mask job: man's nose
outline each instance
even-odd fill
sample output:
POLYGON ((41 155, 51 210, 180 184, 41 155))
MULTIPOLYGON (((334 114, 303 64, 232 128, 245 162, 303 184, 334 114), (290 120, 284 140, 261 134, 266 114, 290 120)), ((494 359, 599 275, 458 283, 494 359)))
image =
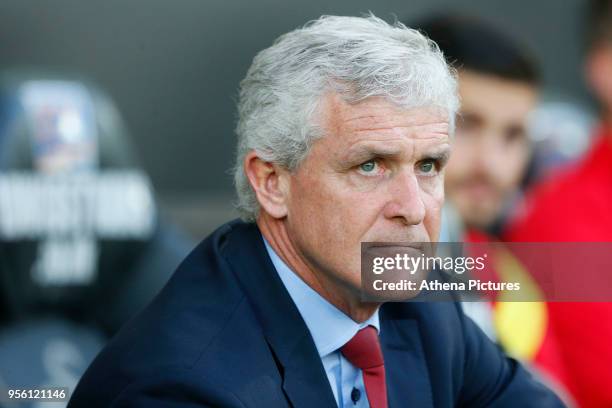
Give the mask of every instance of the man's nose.
POLYGON ((422 223, 425 217, 426 210, 423 198, 423 192, 420 186, 417 178, 413 171, 396 174, 390 182, 389 187, 389 200, 386 205, 384 211, 384 216, 388 219, 398 221, 406 225, 416 225, 422 223))

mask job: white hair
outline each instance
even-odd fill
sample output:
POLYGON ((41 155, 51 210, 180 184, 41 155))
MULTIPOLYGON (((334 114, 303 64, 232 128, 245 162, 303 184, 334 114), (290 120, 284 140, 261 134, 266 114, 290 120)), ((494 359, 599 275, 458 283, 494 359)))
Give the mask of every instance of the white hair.
POLYGON ((447 65, 437 45, 419 32, 398 22, 392 25, 370 14, 364 17, 323 16, 279 37, 272 46, 258 53, 240 85, 237 128, 238 144, 234 180, 238 198, 237 207, 245 220, 255 220, 259 211, 259 203, 244 171, 243 162, 247 153, 253 149, 261 159, 281 165, 291 171, 295 170, 307 154, 313 141, 324 135, 313 117, 324 94, 329 91, 337 91, 347 103, 356 103, 372 96, 383 97, 402 107, 438 107, 448 112, 451 130, 458 105, 455 74, 447 65))

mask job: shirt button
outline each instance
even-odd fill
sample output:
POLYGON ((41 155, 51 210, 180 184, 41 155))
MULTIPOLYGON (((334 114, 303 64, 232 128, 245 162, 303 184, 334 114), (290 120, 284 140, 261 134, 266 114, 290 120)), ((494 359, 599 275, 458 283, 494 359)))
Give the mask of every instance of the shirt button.
POLYGON ((353 388, 351 392, 351 399, 355 405, 358 402, 361 396, 361 392, 359 389, 355 388, 353 388))

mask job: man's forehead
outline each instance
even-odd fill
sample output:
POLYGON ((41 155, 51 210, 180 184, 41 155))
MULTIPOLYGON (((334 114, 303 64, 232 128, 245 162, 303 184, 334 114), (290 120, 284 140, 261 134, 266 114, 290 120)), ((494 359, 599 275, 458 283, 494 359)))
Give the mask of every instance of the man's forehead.
POLYGON ((336 95, 332 95, 322 103, 320 112, 324 137, 315 142, 313 149, 316 156, 322 159, 326 157, 348 163, 368 159, 374 156, 383 156, 408 159, 417 159, 424 156, 439 156, 442 160, 450 154, 449 126, 447 113, 438 108, 418 108, 406 109, 389 102, 383 98, 372 98, 356 104, 349 104, 336 95))
POLYGON ((372 97, 355 104, 346 103, 338 94, 327 94, 323 102, 321 112, 322 125, 326 134, 332 134, 336 136, 351 136, 358 138, 374 134, 400 135, 409 131, 415 136, 448 138, 449 126, 449 118, 447 113, 442 109, 435 107, 403 108, 381 97, 372 97), (423 132, 412 132, 419 129, 423 132))

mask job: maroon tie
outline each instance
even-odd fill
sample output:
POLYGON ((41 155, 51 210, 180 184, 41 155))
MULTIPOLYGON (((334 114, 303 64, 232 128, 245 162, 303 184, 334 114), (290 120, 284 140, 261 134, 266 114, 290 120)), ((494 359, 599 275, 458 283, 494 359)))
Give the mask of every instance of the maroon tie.
POLYGON ((384 362, 377 331, 373 326, 369 326, 362 329, 348 342, 341 348, 341 352, 347 360, 357 367, 362 370, 368 400, 371 408, 387 408, 387 401, 385 377, 384 362))

